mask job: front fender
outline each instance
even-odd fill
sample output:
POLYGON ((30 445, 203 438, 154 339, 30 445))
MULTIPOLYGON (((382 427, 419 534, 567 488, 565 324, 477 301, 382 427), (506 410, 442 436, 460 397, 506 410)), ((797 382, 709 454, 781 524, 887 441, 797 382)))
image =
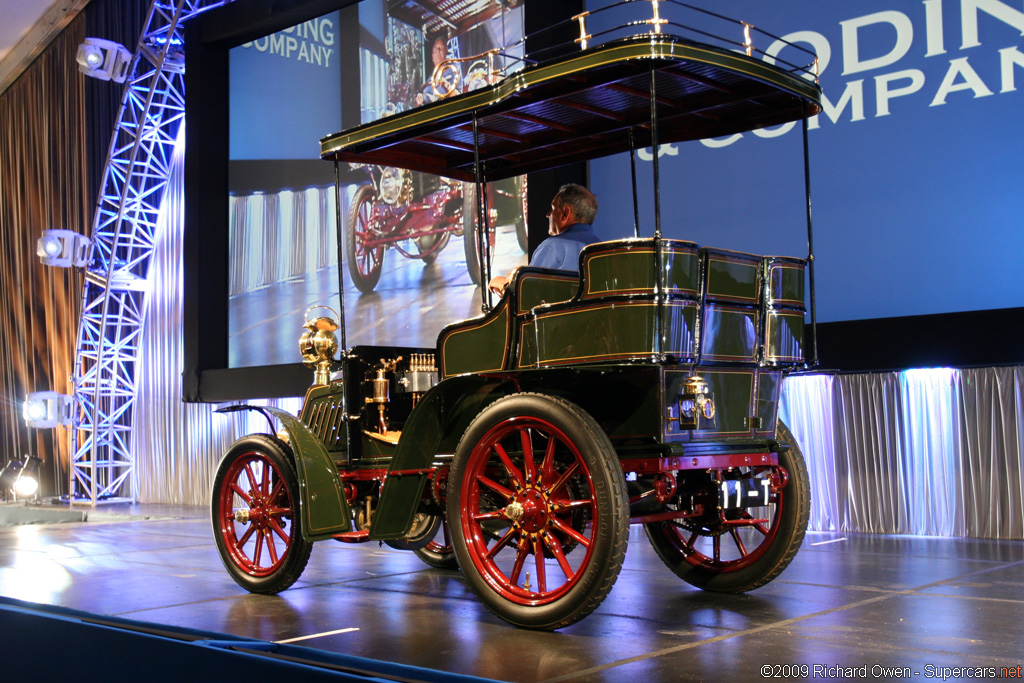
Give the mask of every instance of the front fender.
POLYGON ((220 412, 247 410, 274 415, 288 434, 291 448, 294 454, 300 493, 300 508, 302 535, 308 541, 322 540, 351 529, 351 516, 336 466, 321 442, 298 418, 281 409, 265 406, 236 405, 220 412))

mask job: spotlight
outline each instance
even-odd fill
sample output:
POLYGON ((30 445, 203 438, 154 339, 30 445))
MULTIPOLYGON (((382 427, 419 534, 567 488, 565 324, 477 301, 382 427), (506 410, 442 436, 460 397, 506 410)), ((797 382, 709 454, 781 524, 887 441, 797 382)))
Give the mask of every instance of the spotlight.
POLYGON ((26 476, 23 470, 21 475, 15 483, 14 490, 16 497, 25 498, 30 498, 34 496, 39 488, 37 479, 32 476, 26 476))
POLYGON ((148 35, 141 47, 142 53, 149 61, 155 65, 159 63, 159 55, 162 51, 164 55, 163 69, 177 73, 184 73, 184 42, 179 36, 173 35, 168 38, 167 34, 148 35))
POLYGON ((29 393, 23 406, 23 416, 29 428, 53 428, 59 425, 72 425, 75 401, 73 396, 60 394, 53 391, 29 393))
POLYGON ((16 497, 25 498, 31 498, 35 496, 39 489, 39 470, 42 460, 36 457, 26 457, 13 487, 16 497))
POLYGON ((80 71, 85 74, 106 81, 112 80, 118 83, 122 83, 126 80, 128 68, 132 59, 132 54, 124 46, 112 41, 96 38, 86 38, 84 43, 79 46, 76 58, 80 71))
POLYGON ((37 493, 39 488, 38 475, 41 459, 34 457, 27 456, 22 460, 10 460, 0 473, 0 489, 6 499, 8 492, 13 493, 15 498, 33 498, 37 493))
POLYGON ((81 267, 87 265, 91 240, 85 236, 70 230, 46 229, 37 242, 37 254, 44 265, 63 267, 81 267))

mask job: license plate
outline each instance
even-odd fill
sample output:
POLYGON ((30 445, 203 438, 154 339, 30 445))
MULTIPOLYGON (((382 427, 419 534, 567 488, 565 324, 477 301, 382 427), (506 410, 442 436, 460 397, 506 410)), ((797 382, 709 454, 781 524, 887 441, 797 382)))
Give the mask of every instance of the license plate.
POLYGON ((739 509, 743 508, 765 506, 769 504, 771 481, 767 478, 727 480, 722 481, 719 486, 719 504, 722 509, 739 509))

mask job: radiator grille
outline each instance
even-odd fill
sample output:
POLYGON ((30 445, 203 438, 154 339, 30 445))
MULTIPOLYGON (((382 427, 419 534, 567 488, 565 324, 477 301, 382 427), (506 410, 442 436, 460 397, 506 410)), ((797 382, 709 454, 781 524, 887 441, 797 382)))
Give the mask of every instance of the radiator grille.
POLYGON ((345 450, 345 439, 344 424, 341 395, 337 395, 316 399, 307 407, 305 421, 308 427, 324 444, 329 451, 345 450))

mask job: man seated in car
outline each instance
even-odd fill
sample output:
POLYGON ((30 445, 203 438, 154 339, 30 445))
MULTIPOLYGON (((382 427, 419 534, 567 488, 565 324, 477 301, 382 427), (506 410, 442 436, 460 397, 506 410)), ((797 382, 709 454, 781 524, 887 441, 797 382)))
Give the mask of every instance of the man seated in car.
MULTIPOLYGON (((579 184, 566 184, 561 187, 551 202, 551 210, 547 215, 549 223, 549 236, 538 247, 529 262, 530 266, 573 271, 578 272, 579 255, 584 246, 600 241, 593 232, 592 225, 598 211, 598 201, 595 195, 579 184)), ((507 276, 496 276, 489 283, 489 289, 498 294, 503 294, 509 280, 513 277, 514 273, 507 276)))

